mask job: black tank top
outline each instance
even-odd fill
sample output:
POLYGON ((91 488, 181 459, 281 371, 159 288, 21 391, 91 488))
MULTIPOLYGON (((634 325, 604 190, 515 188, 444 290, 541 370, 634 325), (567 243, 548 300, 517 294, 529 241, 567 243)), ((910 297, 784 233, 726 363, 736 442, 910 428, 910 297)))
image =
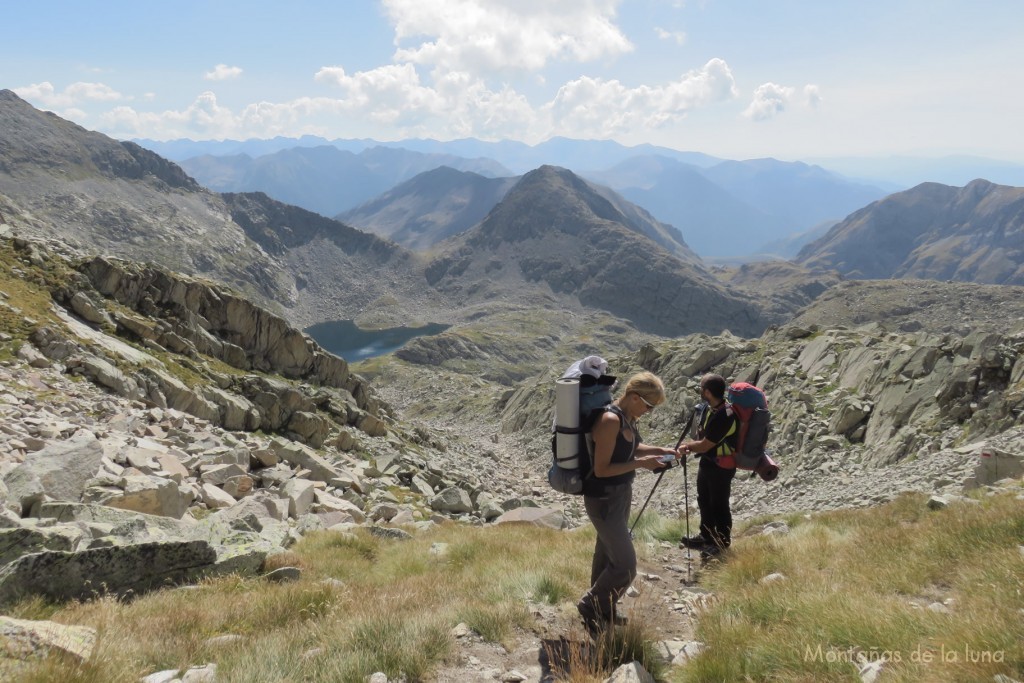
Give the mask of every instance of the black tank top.
MULTIPOLYGON (((623 434, 627 424, 625 416, 617 406, 609 405, 604 410, 614 413, 620 421, 620 426, 610 460, 611 463, 624 463, 632 460, 637 445, 643 441, 635 424, 630 426, 633 433, 633 441, 627 440, 623 434)), ((584 480, 583 489, 584 495, 598 497, 605 495, 605 488, 622 484, 631 483, 635 478, 635 470, 622 474, 603 478, 593 474, 584 480)))

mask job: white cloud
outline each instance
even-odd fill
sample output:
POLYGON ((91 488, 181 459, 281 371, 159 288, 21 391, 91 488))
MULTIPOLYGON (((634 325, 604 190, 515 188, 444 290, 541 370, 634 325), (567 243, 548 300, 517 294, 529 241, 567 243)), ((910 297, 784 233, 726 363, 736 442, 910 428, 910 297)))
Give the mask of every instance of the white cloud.
POLYGON ((726 62, 718 58, 710 60, 702 69, 688 72, 677 81, 661 86, 639 86, 630 88, 617 81, 584 77, 568 83, 560 89, 554 101, 548 105, 553 133, 584 137, 604 137, 641 128, 653 129, 683 118, 694 108, 732 99, 737 95, 734 78, 726 62))
POLYGON ((819 86, 812 84, 805 85, 801 91, 801 97, 797 97, 797 89, 769 82, 761 85, 755 90, 752 100, 742 115, 747 118, 754 121, 763 121, 772 119, 783 112, 792 105, 802 106, 811 109, 817 108, 821 100, 820 90, 819 86))
POLYGON ((655 27, 654 30, 658 38, 662 40, 670 40, 681 46, 685 44, 687 36, 685 32, 679 31, 669 31, 660 27, 655 27))
POLYGON ((145 112, 123 105, 103 115, 104 124, 118 137, 176 138, 235 138, 314 134, 338 136, 339 127, 347 131, 346 135, 372 135, 388 129, 388 139, 423 136, 446 138, 473 136, 488 139, 514 138, 536 142, 554 135, 597 137, 657 128, 685 117, 692 109, 731 99, 737 95, 733 75, 724 60, 714 58, 701 68, 684 74, 677 80, 660 86, 628 86, 618 81, 583 76, 563 85, 551 101, 535 106, 511 86, 491 87, 472 73, 452 71, 437 76, 431 85, 423 84, 413 64, 398 64, 350 74, 341 67, 322 67, 314 80, 340 89, 340 97, 302 98, 287 102, 257 102, 237 112, 221 105, 212 91, 201 94, 193 103, 181 111, 145 112))
POLYGON ((69 107, 89 101, 115 101, 127 98, 104 83, 77 82, 70 85, 62 92, 58 92, 49 81, 18 88, 14 88, 14 92, 24 99, 39 103, 45 107, 53 108, 60 107, 69 107))
POLYGON ((442 71, 456 71, 477 74, 506 70, 538 71, 554 60, 585 62, 630 52, 634 47, 614 23, 618 0, 568 0, 560 2, 532 0, 384 0, 385 8, 395 27, 395 62, 409 62, 442 71))
POLYGON ((439 110, 441 103, 437 91, 422 85, 415 68, 410 64, 384 66, 371 70, 348 75, 342 67, 322 67, 315 76, 316 81, 337 86, 344 92, 346 109, 362 110, 375 119, 384 122, 395 122, 404 114, 408 116, 416 112, 439 110))
POLYGON ((324 67, 315 76, 317 81, 334 85, 343 91, 344 99, 335 100, 337 108, 380 122, 401 127, 405 135, 415 133, 442 135, 499 135, 511 129, 522 130, 529 126, 535 116, 530 105, 524 97, 507 86, 492 92, 481 79, 468 73, 453 71, 437 75, 433 87, 422 84, 413 64, 383 66, 370 71, 348 75, 342 67, 324 67))
POLYGON ((219 81, 237 78, 241 76, 243 71, 240 67, 234 66, 229 66, 225 64, 217 64, 212 70, 204 74, 204 79, 207 80, 219 81))
POLYGON ((230 110, 218 104, 215 95, 211 92, 204 92, 188 107, 183 111, 147 112, 140 112, 129 106, 120 106, 102 115, 102 120, 117 136, 134 137, 157 137, 161 139, 184 137, 200 133, 210 137, 226 137, 236 134, 239 129, 236 118, 230 110))
POLYGON ((769 82, 756 87, 752 101, 742 115, 754 121, 761 121, 773 118, 784 110, 794 95, 794 88, 779 85, 769 82))

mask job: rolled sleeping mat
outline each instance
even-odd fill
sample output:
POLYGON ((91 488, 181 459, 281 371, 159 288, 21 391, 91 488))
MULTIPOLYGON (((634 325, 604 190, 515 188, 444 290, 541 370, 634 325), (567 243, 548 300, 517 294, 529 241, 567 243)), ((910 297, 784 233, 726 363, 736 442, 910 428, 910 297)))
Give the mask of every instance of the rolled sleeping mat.
POLYGON ((779 473, 779 467, 770 456, 766 453, 763 459, 755 470, 757 474, 763 481, 768 482, 775 480, 779 473))
POLYGON ((577 431, 580 425, 579 402, 579 388, 580 380, 576 378, 561 378, 556 381, 556 410, 555 414, 556 436, 556 461, 561 468, 574 469, 578 467, 579 433, 564 433, 563 429, 577 431))

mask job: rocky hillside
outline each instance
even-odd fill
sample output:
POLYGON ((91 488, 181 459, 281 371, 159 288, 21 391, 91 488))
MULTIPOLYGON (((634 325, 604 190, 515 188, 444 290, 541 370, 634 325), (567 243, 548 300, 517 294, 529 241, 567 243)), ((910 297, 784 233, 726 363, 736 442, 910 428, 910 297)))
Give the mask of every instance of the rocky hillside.
POLYGON ((156 262, 177 271, 206 275, 253 295, 265 302, 289 303, 295 296, 295 284, 274 260, 263 254, 231 219, 220 197, 202 189, 177 166, 134 144, 122 143, 38 110, 7 90, 0 92, 0 215, 22 235, 60 239, 72 247, 156 262))
POLYGON ((733 268, 715 268, 713 272, 719 280, 729 285, 738 293, 747 297, 761 307, 767 316, 775 320, 788 320, 793 313, 811 305, 841 282, 841 278, 833 271, 811 271, 789 261, 772 260, 761 262, 754 262, 733 268))
POLYGON ((222 572, 259 572, 267 555, 279 552, 307 530, 335 526, 430 523, 431 517, 491 520, 522 503, 483 491, 472 467, 440 467, 447 457, 464 464, 472 460, 461 437, 402 420, 344 360, 326 353, 279 317, 211 283, 149 265, 102 257, 82 257, 59 244, 0 238, 0 605, 34 593, 56 600, 93 596, 97 586, 118 594, 142 591, 222 572))
POLYGON ((791 322, 802 327, 818 326, 823 328, 856 327, 871 323, 891 332, 912 332, 925 331, 938 334, 953 334, 966 337, 972 333, 981 331, 1014 334, 1024 330, 1024 288, 1004 285, 980 285, 950 282, 942 283, 925 280, 875 280, 871 281, 844 281, 830 288, 798 312, 791 322))
POLYGON ((443 166, 436 169, 425 172, 350 210, 339 214, 336 218, 371 233, 384 237, 413 250, 425 250, 476 225, 497 205, 518 178, 487 178, 478 174, 443 166))
MULTIPOLYGON (((640 426, 646 440, 664 444, 674 444, 696 399, 699 379, 705 372, 718 372, 731 381, 756 381, 768 394, 775 429, 768 443, 783 471, 778 480, 770 484, 738 476, 733 507, 742 515, 865 506, 892 499, 907 489, 939 495, 960 495, 976 474, 983 450, 1005 459, 1003 476, 1019 476, 1024 458, 1024 332, 980 331, 969 334, 891 333, 871 323, 856 329, 789 326, 774 328, 757 339, 696 335, 646 346, 635 353, 608 359, 620 378, 642 369, 653 371, 666 381, 669 401, 640 426)), ((549 427, 552 417, 553 381, 564 369, 561 365, 503 397, 498 405, 503 434, 523 448, 537 473, 550 458, 549 427)), ((666 513, 682 512, 682 473, 667 477, 654 505, 666 513)))
POLYGON ((1024 189, 996 185, 983 180, 976 180, 962 188, 926 183, 876 202, 850 215, 821 238, 801 250, 796 260, 809 268, 835 269, 845 276, 865 279, 916 278, 1024 286, 1024 189))
POLYGON ((430 284, 459 303, 472 302, 539 285, 571 309, 573 299, 588 307, 604 310, 632 322, 639 329, 656 334, 676 335, 694 331, 730 329, 742 334, 758 334, 768 322, 756 305, 732 294, 701 267, 672 255, 641 233, 622 212, 580 178, 562 168, 544 167, 525 175, 479 226, 452 241, 449 250, 431 263, 426 272, 430 284))

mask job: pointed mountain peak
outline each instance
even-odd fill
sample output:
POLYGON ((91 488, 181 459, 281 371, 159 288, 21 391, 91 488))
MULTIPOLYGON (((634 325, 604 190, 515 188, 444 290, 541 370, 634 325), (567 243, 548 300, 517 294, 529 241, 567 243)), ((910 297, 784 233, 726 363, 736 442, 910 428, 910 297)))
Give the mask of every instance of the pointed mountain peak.
POLYGON ((499 241, 514 242, 540 237, 551 232, 557 232, 577 235, 589 226, 600 225, 630 230, 629 221, 612 203, 581 178, 567 169, 551 166, 543 166, 524 175, 482 223, 478 238, 487 242, 499 241))

